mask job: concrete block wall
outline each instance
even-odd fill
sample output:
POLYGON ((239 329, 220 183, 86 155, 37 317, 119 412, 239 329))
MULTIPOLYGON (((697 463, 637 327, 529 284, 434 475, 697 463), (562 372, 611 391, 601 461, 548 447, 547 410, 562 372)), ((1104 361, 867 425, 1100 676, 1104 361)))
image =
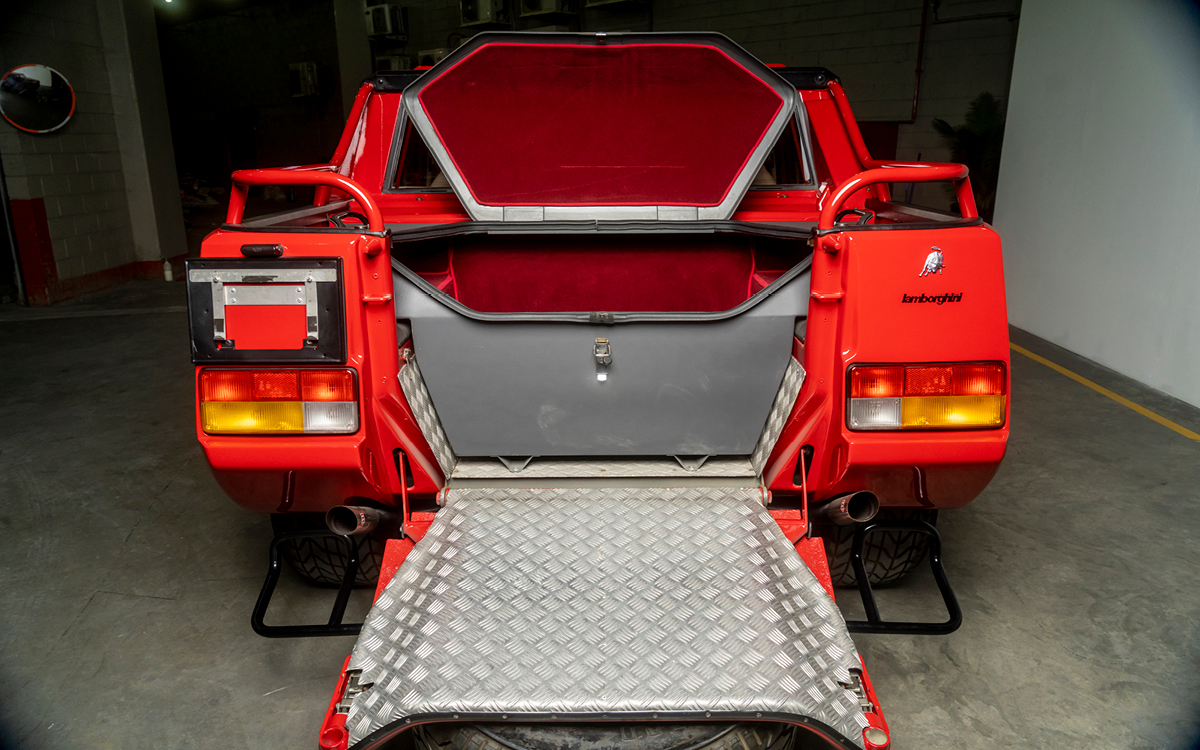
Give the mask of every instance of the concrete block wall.
MULTIPOLYGON (((859 121, 909 121, 911 114, 923 0, 651 0, 646 4, 628 3, 584 9, 581 28, 586 31, 716 31, 724 33, 764 61, 792 66, 825 66, 842 78, 859 121)), ((931 127, 934 117, 961 124, 970 101, 984 90, 1006 100, 1018 24, 1014 17, 1020 10, 1020 0, 942 0, 936 14, 928 12, 919 106, 915 123, 898 125, 897 158, 936 161, 949 159, 949 148, 931 127)), ((461 29, 458 0, 417 0, 408 3, 412 33, 407 52, 445 46, 454 32, 473 33, 471 29, 461 29)), ((918 186, 914 199, 927 205, 948 206, 950 198, 940 185, 918 186)), ((531 22, 521 18, 521 27, 531 22)))
POLYGON ((1185 0, 1043 0, 1027 5, 1014 66, 1011 110, 1001 164, 995 223, 1005 242, 1005 268, 1010 320, 1017 326, 1200 408, 1200 296, 1195 292, 1200 274, 1200 239, 1191 218, 1200 184, 1200 8, 1185 0))
POLYGON ((74 86, 77 106, 72 120, 61 130, 48 134, 29 134, 0 121, 0 151, 11 199, 43 201, 58 279, 67 280, 136 261, 104 43, 94 0, 44 0, 40 2, 24 2, 5 12, 7 23, 0 27, 0 67, 5 70, 27 63, 43 63, 57 70, 74 86))
MULTIPOLYGON (((0 146, 28 296, 32 304, 49 304, 142 275, 162 276, 161 259, 185 252, 173 163, 161 161, 162 148, 146 148, 145 139, 167 137, 165 118, 157 131, 144 128, 144 104, 136 83, 146 72, 134 69, 125 10, 151 11, 150 0, 17 0, 6 7, 0 31, 0 71, 36 62, 57 69, 75 90, 76 106, 72 119, 62 128, 49 134, 29 134, 0 121, 0 146)), ((142 35, 131 48, 154 50, 142 66, 157 69, 157 42, 142 35)))

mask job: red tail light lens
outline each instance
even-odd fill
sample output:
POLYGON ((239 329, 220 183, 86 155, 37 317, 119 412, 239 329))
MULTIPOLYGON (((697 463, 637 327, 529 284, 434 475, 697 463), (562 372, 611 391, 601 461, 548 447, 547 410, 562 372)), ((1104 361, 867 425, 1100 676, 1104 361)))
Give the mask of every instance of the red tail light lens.
POLYGON ((1003 366, 998 364, 983 364, 959 365, 955 367, 954 382, 954 395, 1005 395, 1005 379, 1003 366))
POLYGON ((227 370, 206 370, 201 373, 200 382, 200 400, 204 402, 225 401, 252 401, 254 386, 253 379, 253 373, 249 371, 227 370))
POLYGON ((901 366, 854 366, 850 372, 850 384, 851 398, 874 398, 899 397, 903 395, 905 379, 905 368, 901 366))
POLYGON ((302 400, 306 402, 334 402, 351 401, 355 399, 353 374, 349 371, 341 370, 316 370, 301 372, 301 381, 302 400))
POLYGON ((253 401, 300 400, 299 391, 299 373, 295 371, 254 371, 253 376, 253 401))
POLYGON ((954 368, 949 366, 943 367, 905 367, 904 396, 930 396, 953 395, 954 368))

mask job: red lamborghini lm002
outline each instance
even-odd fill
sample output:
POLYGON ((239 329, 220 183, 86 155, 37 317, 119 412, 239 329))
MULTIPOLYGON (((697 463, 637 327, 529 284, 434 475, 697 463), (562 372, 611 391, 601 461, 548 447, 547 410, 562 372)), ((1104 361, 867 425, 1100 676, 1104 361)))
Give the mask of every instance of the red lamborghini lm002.
POLYGON ((890 734, 851 632, 950 633, 962 620, 941 562, 936 515, 975 499, 998 468, 1008 435, 1008 344, 999 237, 978 217, 965 166, 871 159, 836 76, 824 69, 767 67, 718 34, 485 34, 478 35, 429 70, 375 75, 361 87, 346 130, 329 164, 235 172, 227 223, 208 237, 187 270, 198 436, 220 486, 243 508, 272 515, 271 565, 251 623, 264 636, 358 635, 317 735, 320 748, 456 750, 769 750, 888 747, 890 734), (928 559, 949 614, 946 622, 893 622, 881 618, 870 586, 894 582, 928 559), (284 561, 312 581, 340 586, 329 621, 319 625, 268 625, 264 619, 284 561), (266 185, 317 186, 312 207, 247 219, 246 198, 266 185), (920 209, 891 199, 913 182, 952 184, 959 214, 920 209), (352 587, 376 585, 374 606, 360 625, 342 622, 352 587), (857 585, 867 619, 847 622, 834 602, 834 587, 857 585))

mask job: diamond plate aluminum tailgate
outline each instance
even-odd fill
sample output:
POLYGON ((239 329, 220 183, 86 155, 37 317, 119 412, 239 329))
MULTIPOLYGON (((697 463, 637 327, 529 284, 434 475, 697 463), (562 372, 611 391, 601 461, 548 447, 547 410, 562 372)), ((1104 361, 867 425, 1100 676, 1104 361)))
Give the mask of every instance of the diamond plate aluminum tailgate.
POLYGON ((859 747, 866 723, 854 693, 842 686, 861 665, 838 609, 763 507, 759 489, 637 489, 464 489, 447 491, 445 507, 374 604, 354 649, 349 668, 363 670, 359 682, 374 685, 353 699, 346 725, 352 741, 369 745, 395 727, 435 716, 519 720, 522 715, 617 719, 622 714, 668 712, 674 718, 747 715, 802 718, 837 732, 843 745, 859 747))

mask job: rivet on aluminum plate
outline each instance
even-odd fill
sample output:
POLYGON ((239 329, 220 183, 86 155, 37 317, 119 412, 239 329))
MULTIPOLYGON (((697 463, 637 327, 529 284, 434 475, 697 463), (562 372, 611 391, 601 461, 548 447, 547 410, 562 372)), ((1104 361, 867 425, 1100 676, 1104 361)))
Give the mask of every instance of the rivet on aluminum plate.
POLYGON ((711 713, 710 712, 706 712, 705 715, 707 717, 711 717, 711 713))

